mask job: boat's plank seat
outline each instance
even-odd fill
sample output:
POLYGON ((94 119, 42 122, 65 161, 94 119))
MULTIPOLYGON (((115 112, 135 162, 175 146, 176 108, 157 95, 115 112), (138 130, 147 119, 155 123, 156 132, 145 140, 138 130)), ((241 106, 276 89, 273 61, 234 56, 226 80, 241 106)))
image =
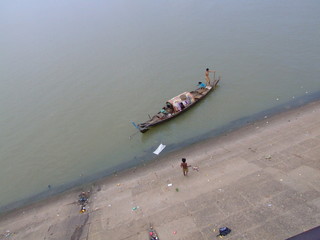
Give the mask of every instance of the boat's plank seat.
POLYGON ((208 89, 204 88, 200 88, 195 91, 201 94, 204 93, 208 91, 208 89))
POLYGON ((200 99, 201 97, 202 99, 203 94, 202 94, 197 91, 192 91, 191 93, 196 101, 200 99))

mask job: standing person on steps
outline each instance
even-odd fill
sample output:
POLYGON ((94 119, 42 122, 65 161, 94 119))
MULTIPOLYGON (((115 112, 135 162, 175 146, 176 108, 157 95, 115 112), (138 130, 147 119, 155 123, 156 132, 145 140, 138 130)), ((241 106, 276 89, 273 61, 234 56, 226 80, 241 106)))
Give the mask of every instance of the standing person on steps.
POLYGON ((217 71, 212 71, 208 69, 210 68, 206 68, 205 75, 206 84, 209 85, 210 85, 210 81, 209 74, 211 72, 215 72, 217 71))

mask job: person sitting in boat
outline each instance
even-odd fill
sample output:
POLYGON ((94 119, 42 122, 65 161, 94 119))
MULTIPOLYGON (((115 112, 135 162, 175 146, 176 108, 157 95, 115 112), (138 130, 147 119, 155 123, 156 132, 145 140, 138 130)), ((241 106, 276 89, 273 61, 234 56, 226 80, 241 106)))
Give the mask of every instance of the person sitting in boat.
POLYGON ((174 109, 171 103, 167 102, 166 105, 166 109, 165 107, 166 110, 169 114, 174 113, 174 109))
POLYGON ((185 107, 185 106, 183 102, 180 102, 179 104, 182 111, 185 107))
POLYGON ((168 113, 165 108, 164 106, 160 111, 161 113, 168 114, 168 113))
POLYGON ((198 85, 196 85, 200 88, 205 88, 206 86, 207 85, 201 82, 198 82, 198 85))
POLYGON ((166 110, 168 114, 172 114, 174 112, 172 108, 165 108, 165 110, 166 110))
POLYGON ((183 105, 186 107, 191 103, 186 99, 187 100, 182 101, 183 105))

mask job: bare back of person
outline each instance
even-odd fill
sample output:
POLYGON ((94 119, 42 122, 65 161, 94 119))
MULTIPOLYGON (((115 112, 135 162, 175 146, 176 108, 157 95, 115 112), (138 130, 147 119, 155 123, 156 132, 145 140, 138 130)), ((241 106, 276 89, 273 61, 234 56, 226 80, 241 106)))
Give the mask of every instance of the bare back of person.
POLYGON ((205 72, 205 76, 206 84, 209 85, 210 85, 210 80, 209 73, 212 72, 216 72, 214 71, 209 70, 209 68, 207 68, 205 72))

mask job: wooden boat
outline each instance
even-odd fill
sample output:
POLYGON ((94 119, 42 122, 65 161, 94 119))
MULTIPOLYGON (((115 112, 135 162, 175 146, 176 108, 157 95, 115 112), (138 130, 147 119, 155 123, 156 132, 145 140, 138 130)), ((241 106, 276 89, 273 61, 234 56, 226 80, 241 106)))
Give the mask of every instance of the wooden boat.
POLYGON ((167 101, 164 107, 156 114, 147 121, 146 122, 137 124, 133 123, 133 124, 141 133, 145 133, 147 131, 152 127, 167 121, 174 118, 184 112, 188 110, 197 103, 201 100, 217 87, 217 85, 220 80, 220 75, 218 79, 214 79, 213 84, 198 88, 193 91, 189 92, 184 92, 173 98, 167 101))

